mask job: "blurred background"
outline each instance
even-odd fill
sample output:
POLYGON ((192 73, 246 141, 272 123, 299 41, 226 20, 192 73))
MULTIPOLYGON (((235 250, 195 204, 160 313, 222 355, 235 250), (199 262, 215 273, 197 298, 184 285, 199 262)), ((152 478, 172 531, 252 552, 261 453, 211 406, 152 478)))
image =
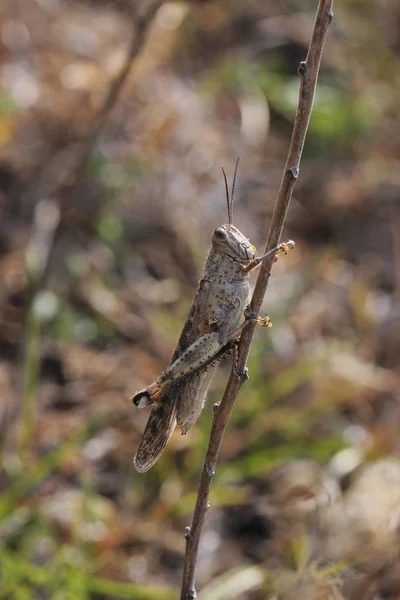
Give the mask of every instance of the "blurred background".
MULTIPOLYGON (((220 400, 231 365, 226 358, 215 377, 200 421, 185 437, 175 433, 161 459, 150 472, 140 475, 133 470, 132 460, 149 413, 130 405, 129 396, 159 375, 169 361, 201 273, 213 230, 227 220, 221 164, 232 177, 236 157, 241 156, 233 222, 262 252, 288 148, 298 95, 297 66, 305 58, 317 6, 316 0, 227 0, 155 3, 148 0, 3 0, 0 4, 0 398, 1 453, 0 490, 0 597, 8 599, 177 598, 183 565, 184 527, 190 523, 199 475, 209 436, 213 403, 220 400)), ((399 534, 400 526, 399 405, 400 183, 400 4, 395 0, 336 0, 302 163, 283 238, 296 240, 296 249, 275 265, 264 305, 274 328, 257 331, 249 360, 250 379, 242 389, 224 439, 202 542, 197 573, 199 599, 400 599, 399 534)))

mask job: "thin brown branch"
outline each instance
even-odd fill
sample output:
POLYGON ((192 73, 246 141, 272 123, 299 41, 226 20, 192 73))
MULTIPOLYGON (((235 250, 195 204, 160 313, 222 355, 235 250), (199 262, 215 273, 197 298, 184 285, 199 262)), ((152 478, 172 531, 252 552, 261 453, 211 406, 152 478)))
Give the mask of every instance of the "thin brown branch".
POLYGON ((81 140, 73 144, 72 148, 67 147, 59 152, 49 165, 45 166, 39 176, 39 180, 35 188, 36 197, 44 197, 57 196, 58 200, 60 216, 57 226, 51 239, 51 246, 47 254, 48 259, 42 271, 38 287, 43 287, 48 278, 54 248, 65 228, 66 214, 68 210, 68 202, 62 196, 63 190, 70 187, 71 182, 75 183, 85 168, 91 153, 96 144, 108 118, 118 99, 120 93, 147 38, 149 27, 156 13, 165 0, 152 0, 144 3, 145 9, 132 15, 133 32, 131 42, 121 70, 112 83, 95 117, 81 140))
MULTIPOLYGON (((91 153, 97 142, 107 120, 118 99, 120 91, 126 82, 136 58, 144 46, 151 23, 156 13, 165 0, 144 0, 134 12, 132 16, 132 39, 121 70, 110 86, 101 106, 82 138, 70 147, 66 147, 57 154, 50 164, 46 164, 30 186, 38 199, 55 197, 57 200, 47 200, 37 203, 30 241, 27 248, 27 259, 29 263, 29 284, 26 291, 27 321, 33 320, 30 314, 32 304, 38 292, 46 286, 52 267, 52 260, 57 243, 68 225, 67 214, 69 209, 68 196, 62 193, 75 182, 84 170, 91 153), (39 214, 46 203, 46 218, 39 214)), ((35 399, 23 389, 20 405, 27 416, 24 421, 30 426, 23 434, 22 445, 28 445, 32 421, 35 411, 35 399)), ((29 365, 23 356, 20 363, 26 368, 28 381, 25 383, 27 388, 32 387, 32 382, 36 377, 37 364, 34 364, 33 373, 29 372, 29 365)), ((25 355, 29 351, 28 347, 32 334, 28 329, 25 344, 25 355)), ((14 417, 10 414, 9 421, 14 417)))
POLYGON ((119 73, 111 84, 100 108, 82 138, 56 154, 51 163, 43 168, 38 177, 38 181, 35 187, 35 193, 40 197, 47 197, 59 194, 61 190, 75 180, 76 173, 84 166, 97 141, 127 79, 134 63, 146 40, 150 25, 156 13, 165 0, 154 0, 142 2, 145 7, 140 13, 136 9, 132 17, 132 38, 123 64, 119 73))
MULTIPOLYGON (((325 38, 333 16, 332 9, 334 0, 320 0, 316 16, 313 32, 306 59, 299 67, 300 85, 299 99, 292 137, 285 167, 267 239, 265 253, 279 244, 294 186, 298 177, 300 161, 310 118, 325 38)), ((201 475, 196 503, 191 527, 186 531, 186 550, 181 595, 181 600, 187 600, 196 598, 195 575, 201 534, 208 505, 209 492, 216 465, 219 451, 228 420, 241 387, 246 378, 246 364, 255 328, 255 322, 249 322, 241 337, 238 349, 238 358, 229 378, 221 403, 215 406, 213 421, 207 453, 201 475)), ((254 312, 254 316, 258 316, 268 284, 274 259, 272 255, 262 265, 255 287, 250 307, 254 312)))
POLYGON ((83 149, 83 159, 85 160, 96 142, 108 116, 115 104, 121 90, 125 83, 134 63, 135 58, 139 53, 146 39, 149 27, 156 13, 165 0, 153 0, 149 5, 146 11, 140 16, 133 17, 135 24, 135 31, 123 67, 110 88, 102 106, 99 111, 92 129, 88 134, 83 149))

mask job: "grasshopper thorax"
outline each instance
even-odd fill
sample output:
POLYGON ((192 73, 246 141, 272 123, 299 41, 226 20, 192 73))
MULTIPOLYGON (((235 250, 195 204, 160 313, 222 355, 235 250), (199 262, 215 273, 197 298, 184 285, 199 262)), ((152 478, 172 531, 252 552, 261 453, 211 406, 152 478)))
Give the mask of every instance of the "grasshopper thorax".
POLYGON ((219 227, 215 230, 212 239, 213 247, 218 251, 241 263, 245 263, 254 259, 256 251, 255 247, 248 240, 236 227, 230 224, 227 224, 219 227))

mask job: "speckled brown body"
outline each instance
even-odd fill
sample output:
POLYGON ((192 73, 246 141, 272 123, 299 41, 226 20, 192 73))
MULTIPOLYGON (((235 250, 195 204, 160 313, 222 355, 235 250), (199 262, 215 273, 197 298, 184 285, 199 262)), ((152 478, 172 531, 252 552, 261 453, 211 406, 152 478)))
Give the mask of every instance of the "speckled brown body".
POLYGON ((229 343, 237 337, 244 318, 244 311, 250 299, 251 287, 245 267, 254 259, 255 249, 238 229, 230 225, 225 225, 214 232, 212 247, 208 256, 202 277, 169 367, 156 381, 147 388, 134 395, 133 400, 136 405, 143 406, 152 403, 153 407, 134 461, 136 469, 141 472, 149 469, 159 457, 176 425, 185 433, 195 424, 204 405, 205 398, 216 366, 209 363, 215 358, 223 353, 229 343))
MULTIPOLYGON (((218 355, 225 346, 236 337, 238 327, 244 319, 244 311, 250 299, 251 287, 247 276, 243 277, 243 270, 242 265, 226 255, 222 255, 212 248, 207 261, 203 277, 200 284, 204 291, 204 300, 200 303, 204 306, 200 309, 204 313, 203 317, 206 324, 203 336, 192 344, 193 353, 198 349, 198 361, 194 361, 192 354, 190 362, 186 360, 187 355, 184 351, 181 358, 187 368, 196 367, 218 355)), ((188 394, 181 397, 179 401, 177 415, 177 422, 184 434, 195 424, 203 407, 211 377, 207 377, 207 385, 200 385, 196 396, 188 394)), ((214 373, 214 368, 211 364, 211 368, 214 373)), ((190 323, 186 322, 189 328, 190 323)))

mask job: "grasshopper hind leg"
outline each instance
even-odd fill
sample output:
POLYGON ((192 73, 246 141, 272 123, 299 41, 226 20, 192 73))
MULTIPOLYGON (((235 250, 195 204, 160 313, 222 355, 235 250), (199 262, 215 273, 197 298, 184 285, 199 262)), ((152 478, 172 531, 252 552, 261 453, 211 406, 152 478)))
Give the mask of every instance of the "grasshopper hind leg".
POLYGON ((201 370, 214 361, 220 354, 224 352, 226 345, 226 341, 221 341, 219 331, 204 334, 183 352, 178 356, 160 377, 146 388, 136 393, 132 399, 133 403, 140 408, 147 406, 153 403, 162 393, 166 386, 186 379, 194 372, 201 370))

